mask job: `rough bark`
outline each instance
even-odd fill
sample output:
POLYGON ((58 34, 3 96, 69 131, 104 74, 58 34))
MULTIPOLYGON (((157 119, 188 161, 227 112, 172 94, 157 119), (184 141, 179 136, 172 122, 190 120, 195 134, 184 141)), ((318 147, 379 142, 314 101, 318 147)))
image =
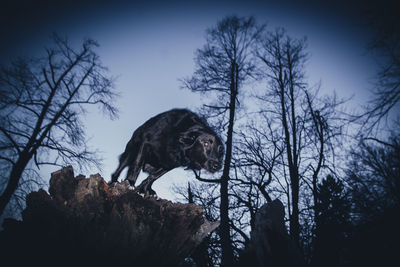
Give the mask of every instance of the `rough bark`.
POLYGON ((166 200, 158 200, 154 198, 144 198, 130 189, 128 183, 118 183, 110 187, 98 173, 87 178, 80 174, 75 179, 72 167, 67 167, 59 171, 53 173, 50 181, 49 194, 43 190, 29 194, 27 198, 27 206, 23 213, 23 221, 6 220, 4 224, 4 230, 0 235, 0 242, 2 255, 2 262, 9 262, 16 266, 153 266, 177 266, 191 253, 207 234, 214 230, 220 224, 216 222, 208 222, 203 215, 204 211, 202 207, 192 204, 173 203, 166 200))
POLYGON ((275 200, 262 206, 256 216, 255 225, 251 232, 251 238, 249 244, 240 257, 240 266, 267 267, 301 267, 306 266, 300 251, 295 241, 291 238, 287 232, 284 220, 285 213, 283 204, 279 200, 275 200))

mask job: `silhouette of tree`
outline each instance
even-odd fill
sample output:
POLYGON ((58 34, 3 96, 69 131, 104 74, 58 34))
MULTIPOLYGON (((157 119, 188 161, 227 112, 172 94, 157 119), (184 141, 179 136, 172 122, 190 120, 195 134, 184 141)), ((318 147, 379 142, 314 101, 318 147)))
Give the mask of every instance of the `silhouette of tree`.
POLYGON ((234 174, 231 179, 231 183, 232 209, 231 223, 234 230, 237 233, 234 240, 237 248, 242 248, 247 247, 249 240, 249 229, 254 229, 256 216, 262 206, 267 202, 271 202, 273 198, 280 194, 275 192, 275 188, 271 187, 271 183, 277 179, 278 172, 276 172, 276 166, 279 164, 282 151, 278 144, 277 135, 269 135, 269 132, 264 129, 264 121, 260 124, 252 123, 248 122, 248 124, 241 128, 238 135, 238 140, 235 145, 235 154, 233 160, 234 174))
POLYGON ((368 51, 375 56, 377 63, 378 69, 374 84, 375 88, 372 91, 372 97, 363 116, 365 118, 364 127, 366 130, 370 131, 386 118, 386 120, 396 119, 396 117, 389 118, 390 113, 397 117, 398 113, 400 100, 400 19, 396 11, 396 7, 392 5, 394 2, 390 4, 386 3, 369 11, 367 17, 367 26, 373 31, 373 35, 368 45, 368 51))
POLYGON ((319 86, 315 89, 310 87, 305 78, 305 64, 308 58, 305 39, 293 39, 286 34, 285 30, 279 28, 273 32, 268 33, 262 41, 257 53, 258 58, 262 61, 262 69, 269 86, 257 96, 261 107, 261 123, 257 128, 263 132, 264 139, 269 145, 259 145, 255 150, 260 155, 253 165, 264 166, 266 173, 273 172, 266 181, 270 184, 273 176, 276 190, 285 196, 287 200, 290 229, 290 233, 293 239, 300 245, 300 204, 303 210, 313 209, 317 199, 317 183, 324 170, 328 171, 334 167, 334 158, 335 148, 334 144, 343 132, 343 119, 338 112, 339 107, 346 101, 337 99, 335 95, 323 98, 319 97, 319 86), (305 197, 308 193, 314 196, 312 202, 308 204, 305 197))
POLYGON ((266 101, 272 100, 282 125, 282 132, 284 137, 286 162, 287 162, 290 180, 290 197, 291 209, 289 214, 290 218, 290 234, 297 244, 299 243, 300 226, 299 225, 299 192, 300 188, 299 161, 299 133, 304 125, 297 115, 298 107, 295 103, 300 90, 304 85, 304 65, 307 55, 305 52, 305 40, 293 40, 285 36, 285 32, 280 29, 266 36, 263 41, 261 49, 258 52, 258 57, 263 61, 266 68, 266 76, 268 77, 270 90, 262 99, 266 101))
POLYGON ((398 226, 400 222, 400 145, 399 135, 395 133, 385 142, 375 138, 364 138, 357 148, 352 150, 351 160, 348 166, 346 181, 349 185, 349 190, 352 206, 352 221, 354 226, 346 246, 346 260, 352 266, 390 266, 397 258, 397 254, 400 248, 398 241, 400 237, 400 231, 398 226))
POLYGON ((360 144, 358 149, 354 149, 352 153, 352 160, 349 165, 347 172, 348 182, 351 187, 352 201, 354 204, 354 212, 356 221, 370 221, 378 217, 387 209, 394 207, 400 207, 400 140, 399 135, 394 135, 386 142, 373 138, 365 138, 360 144))
MULTIPOLYGON (((176 194, 182 197, 183 201, 204 207, 205 215, 206 219, 213 222, 218 220, 219 209, 218 196, 218 187, 216 183, 189 183, 187 188, 175 186, 173 189, 176 194)), ((218 235, 218 229, 206 237, 205 237, 202 243, 196 249, 191 256, 196 265, 195 266, 204 266, 209 267, 221 265, 221 252, 218 235)), ((189 264, 188 266, 193 266, 189 264)))
MULTIPOLYGON (((345 101, 336 99, 336 95, 328 97, 319 97, 319 85, 312 89, 308 84, 305 77, 305 64, 308 58, 306 51, 306 39, 291 39, 282 28, 262 36, 262 26, 248 48, 248 64, 238 64, 238 73, 247 66, 247 71, 235 80, 236 69, 229 60, 229 53, 226 58, 222 56, 227 51, 232 51, 227 48, 217 53, 218 44, 212 44, 210 35, 204 50, 198 50, 197 63, 198 67, 192 78, 185 80, 185 87, 214 97, 215 103, 204 105, 203 114, 213 119, 222 130, 227 132, 227 155, 230 159, 229 163, 227 191, 229 198, 226 215, 230 230, 230 245, 237 254, 249 241, 249 230, 253 228, 255 215, 263 204, 275 198, 286 197, 291 235, 298 245, 306 245, 311 248, 317 220, 318 184, 321 177, 334 170, 337 146, 344 131, 344 120, 338 109, 345 101), (226 99, 238 101, 239 91, 229 91, 236 85, 243 85, 248 77, 255 77, 269 85, 255 96, 261 111, 252 114, 253 118, 250 122, 248 115, 246 124, 234 131, 234 116, 239 108, 226 99), (300 238, 302 229, 310 235, 300 238), (234 109, 232 121, 232 105, 234 109)), ((203 178, 196 174, 199 180, 218 184, 223 182, 225 171, 220 179, 212 180, 203 178)), ((221 196, 220 211, 222 217, 223 200, 221 196)), ((221 216, 221 226, 220 231, 224 231, 223 220, 221 216)), ((221 186, 222 197, 225 186, 221 186)), ((219 232, 223 243, 223 233, 219 232)), ((217 40, 228 40, 221 37, 217 40)), ((232 45, 228 47, 239 47, 232 45)))
POLYGON ((0 198, 0 214, 2 214, 7 204, 20 184, 29 163, 39 168, 43 164, 60 165, 73 163, 83 166, 90 164, 98 165, 99 161, 94 152, 87 148, 83 125, 81 119, 89 105, 94 105, 100 108, 112 118, 116 116, 117 112, 113 102, 117 95, 113 88, 113 79, 105 74, 107 70, 101 63, 99 57, 94 50, 98 45, 94 40, 85 40, 80 50, 73 49, 66 40, 55 35, 51 37, 53 43, 51 48, 47 48, 45 56, 37 59, 18 59, 9 66, 0 68, 0 145, 0 163, 7 171, 3 173, 3 186, 0 198))
POLYGON ((316 219, 314 250, 312 262, 312 266, 340 266, 341 250, 345 244, 346 238, 351 229, 351 203, 348 196, 348 192, 344 184, 341 180, 337 179, 330 175, 329 175, 318 184, 318 191, 317 195, 318 199, 317 203, 315 203, 316 209, 315 215, 316 219))
POLYGON ((207 30, 207 42, 203 48, 197 51, 195 61, 196 65, 196 69, 192 77, 184 80, 184 87, 194 92, 198 92, 210 96, 215 96, 216 102, 204 105, 204 110, 207 116, 219 120, 218 124, 226 134, 226 150, 222 176, 218 181, 213 181, 220 183, 220 218, 221 222, 220 229, 222 256, 221 266, 233 266, 233 253, 230 233, 229 212, 229 197, 228 192, 230 176, 232 155, 235 116, 237 112, 240 93, 245 82, 254 75, 255 66, 251 49, 264 27, 256 26, 254 18, 241 18, 234 16, 225 18, 217 23, 216 27, 207 30))
POLYGON ((263 117, 262 125, 255 124, 254 122, 249 122, 240 134, 240 139, 237 150, 238 151, 235 165, 238 169, 238 174, 235 180, 239 182, 239 185, 247 185, 251 187, 255 187, 261 194, 260 197, 262 196, 267 202, 271 202, 272 199, 266 188, 272 181, 276 177, 275 168, 278 164, 283 151, 280 135, 277 134, 272 121, 267 117, 263 117))

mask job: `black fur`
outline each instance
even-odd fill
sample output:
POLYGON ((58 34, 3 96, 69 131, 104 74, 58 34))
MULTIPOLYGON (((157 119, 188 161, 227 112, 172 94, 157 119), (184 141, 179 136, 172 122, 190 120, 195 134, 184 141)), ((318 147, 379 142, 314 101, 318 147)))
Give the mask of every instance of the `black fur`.
POLYGON ((118 169, 113 173, 111 183, 116 182, 121 172, 125 167, 129 167, 126 179, 127 179, 133 187, 141 170, 150 174, 138 187, 137 191, 152 195, 156 193, 150 188, 153 182, 168 171, 181 166, 198 170, 203 168, 212 173, 221 169, 224 150, 221 140, 218 136, 208 125, 206 121, 187 109, 174 109, 169 111, 162 113, 148 120, 134 132, 132 137, 126 146, 124 153, 120 156, 118 169))

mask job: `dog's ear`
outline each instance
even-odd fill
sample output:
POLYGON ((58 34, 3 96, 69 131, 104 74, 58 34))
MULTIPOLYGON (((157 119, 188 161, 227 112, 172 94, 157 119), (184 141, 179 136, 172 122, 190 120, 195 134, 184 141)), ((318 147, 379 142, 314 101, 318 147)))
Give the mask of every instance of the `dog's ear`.
POLYGON ((179 143, 180 143, 186 147, 188 147, 192 146, 200 135, 201 133, 197 131, 189 131, 182 133, 179 137, 179 143))

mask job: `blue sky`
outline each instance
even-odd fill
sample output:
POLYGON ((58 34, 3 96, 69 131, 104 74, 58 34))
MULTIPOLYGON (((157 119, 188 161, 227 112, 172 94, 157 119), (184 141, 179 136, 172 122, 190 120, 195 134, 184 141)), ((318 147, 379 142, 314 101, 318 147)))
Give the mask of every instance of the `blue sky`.
MULTIPOLYGON (((52 32, 67 36, 74 43, 79 44, 83 38, 89 37, 98 41, 100 45, 98 52, 105 66, 109 68, 111 75, 117 76, 116 88, 122 95, 117 104, 120 110, 119 120, 111 121, 103 117, 95 110, 86 116, 86 128, 90 147, 102 151, 103 163, 102 176, 108 180, 118 163, 117 156, 122 153, 134 130, 152 116, 175 107, 184 107, 195 109, 202 104, 200 96, 181 89, 179 79, 192 75, 194 68, 194 51, 202 47, 205 41, 205 30, 215 25, 217 21, 228 15, 248 16, 253 15, 259 23, 267 23, 267 29, 271 30, 278 26, 285 27, 290 35, 297 37, 307 36, 310 55, 307 71, 311 85, 321 81, 324 94, 335 91, 341 97, 353 97, 350 108, 355 108, 366 102, 374 73, 374 60, 365 53, 365 47, 370 33, 363 20, 362 13, 365 2, 345 1, 201 1, 111 1, 54 1, 47 5, 42 1, 19 0, 21 1, 8 1, 8 6, 1 11, 0 30, 4 39, 0 45, 0 59, 3 64, 16 56, 27 55, 39 55, 47 43, 52 32)), ((174 183, 187 183, 189 174, 181 169, 176 169, 165 175, 154 184, 154 188, 162 198, 175 199, 169 187, 174 183)), ((46 168, 41 171, 46 178, 54 168, 46 168)), ((97 172, 91 169, 86 175, 97 172)))

